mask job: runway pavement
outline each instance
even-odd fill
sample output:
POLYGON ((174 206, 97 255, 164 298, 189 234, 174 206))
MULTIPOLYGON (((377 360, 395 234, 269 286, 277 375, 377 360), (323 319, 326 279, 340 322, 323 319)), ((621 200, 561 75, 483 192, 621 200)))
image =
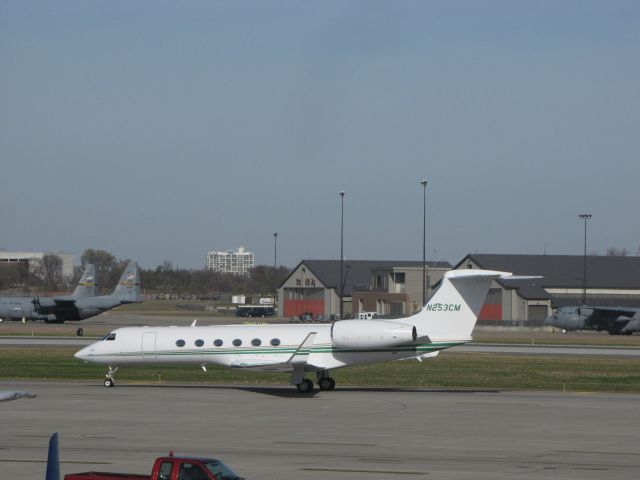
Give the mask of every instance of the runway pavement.
POLYGON ((2 478, 43 479, 48 437, 54 430, 60 433, 62 473, 94 470, 148 473, 154 458, 171 450, 181 453, 217 456, 235 468, 239 474, 250 479, 342 479, 409 478, 455 479, 634 479, 640 477, 640 420, 637 414, 640 395, 480 391, 343 388, 302 398, 293 388, 156 385, 120 385, 109 390, 98 383, 24 383, 0 382, 0 390, 22 390, 36 394, 37 398, 0 402, 0 464, 2 478))

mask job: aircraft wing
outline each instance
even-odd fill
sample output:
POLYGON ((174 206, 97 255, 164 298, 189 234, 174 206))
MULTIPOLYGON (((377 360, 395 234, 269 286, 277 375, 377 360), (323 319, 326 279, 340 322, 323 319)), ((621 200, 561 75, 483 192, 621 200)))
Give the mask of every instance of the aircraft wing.
POLYGON ((265 362, 264 359, 254 359, 249 358, 241 360, 235 361, 229 365, 233 368, 261 371, 292 371, 294 366, 286 362, 265 362))
POLYGON ((76 301, 75 299, 61 298, 54 298, 54 303, 55 301, 56 306, 63 307, 70 307, 75 305, 76 301))
POLYGON ((57 297, 53 298, 39 299, 38 302, 38 312, 42 314, 54 314, 63 310, 67 310, 75 307, 76 300, 69 297, 57 297))
POLYGON ((241 360, 232 361, 230 365, 233 368, 239 368, 263 371, 290 371, 297 367, 307 367, 310 349, 315 339, 317 332, 310 332, 305 338, 292 355, 285 361, 271 362, 264 359, 264 356, 257 355, 254 357, 245 357, 241 360))
POLYGON ((587 307, 589 306, 580 308, 592 309, 596 312, 609 312, 623 314, 632 316, 636 313, 640 312, 640 308, 628 307, 587 307))
POLYGON ((588 316, 588 323, 593 326, 606 327, 615 324, 622 327, 634 318, 635 315, 640 314, 640 309, 631 307, 594 307, 586 306, 584 307, 580 307, 580 314, 588 316))

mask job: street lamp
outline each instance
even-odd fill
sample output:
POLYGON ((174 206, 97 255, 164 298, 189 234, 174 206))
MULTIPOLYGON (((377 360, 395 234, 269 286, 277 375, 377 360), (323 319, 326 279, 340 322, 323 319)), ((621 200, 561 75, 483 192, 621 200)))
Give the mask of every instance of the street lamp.
POLYGON ((274 290, 275 294, 274 299, 274 313, 277 305, 278 290, 277 292, 277 238, 278 234, 277 232, 273 234, 274 238, 274 290))
POLYGON ((420 182, 423 187, 423 240, 422 263, 422 306, 424 306, 426 302, 426 237, 426 189, 428 182, 427 180, 423 180, 420 182))
POLYGON ((273 234, 274 238, 274 269, 278 268, 277 267, 277 238, 278 234, 277 232, 273 234))
POLYGON ((584 243, 583 266, 583 276, 582 280, 583 288, 582 301, 582 305, 586 305, 587 299, 587 295, 586 291, 587 287, 587 220, 592 218, 592 214, 579 214, 578 217, 584 220, 584 243))
POLYGON ((341 212, 340 251, 340 300, 339 309, 340 319, 343 320, 343 299, 344 287, 343 283, 344 273, 344 259, 343 248, 344 244, 343 240, 344 238, 343 234, 344 230, 344 198, 345 192, 340 190, 339 194, 341 198, 341 212))

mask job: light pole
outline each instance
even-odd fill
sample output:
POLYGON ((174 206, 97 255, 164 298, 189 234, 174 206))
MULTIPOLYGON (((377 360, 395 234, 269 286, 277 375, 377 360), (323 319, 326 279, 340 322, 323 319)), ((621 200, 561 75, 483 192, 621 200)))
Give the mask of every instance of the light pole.
POLYGON ((277 305, 277 299, 278 295, 277 286, 277 238, 278 234, 277 232, 273 234, 274 238, 274 293, 275 291, 274 299, 274 312, 275 312, 277 305))
POLYGON ((343 318, 343 299, 344 287, 343 283, 344 271, 344 259, 343 248, 344 244, 343 240, 344 224, 344 198, 345 192, 340 190, 339 194, 341 198, 341 219, 340 242, 340 283, 339 281, 340 289, 340 297, 339 310, 340 320, 344 319, 343 318))
POLYGON ((273 234, 274 238, 274 269, 277 269, 277 238, 278 234, 277 232, 273 234))
POLYGON ((423 180, 420 182, 423 187, 423 234, 422 269, 422 306, 424 307, 426 300, 426 235, 426 189, 428 182, 427 180, 423 180))
POLYGON ((587 220, 592 218, 592 214, 579 214, 578 217, 584 220, 584 243, 583 266, 583 275, 582 282, 583 286, 582 301, 582 305, 586 305, 587 301, 587 292, 586 294, 587 286, 587 220))

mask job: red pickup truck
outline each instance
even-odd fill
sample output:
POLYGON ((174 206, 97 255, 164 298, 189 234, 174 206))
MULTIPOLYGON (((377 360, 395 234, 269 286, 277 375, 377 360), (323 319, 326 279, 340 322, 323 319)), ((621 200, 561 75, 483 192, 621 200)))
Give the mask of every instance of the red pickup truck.
POLYGON ((151 475, 128 474, 122 473, 91 472, 66 474, 63 480, 243 480, 220 460, 210 458, 175 456, 171 453, 167 456, 160 457, 155 460, 151 475))

